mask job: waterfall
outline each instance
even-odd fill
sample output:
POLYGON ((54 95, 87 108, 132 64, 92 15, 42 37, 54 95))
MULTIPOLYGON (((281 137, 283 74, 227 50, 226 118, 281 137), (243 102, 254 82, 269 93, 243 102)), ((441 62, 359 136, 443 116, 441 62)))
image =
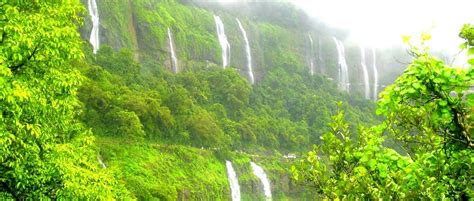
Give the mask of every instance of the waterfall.
POLYGON ((106 166, 102 159, 103 158, 99 155, 97 155, 97 159, 103 169, 106 169, 106 166))
POLYGON ((318 58, 319 66, 321 67, 319 67, 321 74, 324 74, 323 60, 322 55, 322 49, 321 36, 319 36, 318 39, 318 58))
POLYGON ((267 200, 271 200, 272 196, 271 194, 270 183, 268 178, 263 169, 264 168, 262 168, 253 162, 250 162, 254 175, 258 177, 261 181, 263 185, 263 188, 265 196, 267 200))
POLYGON ((378 73, 376 65, 376 51, 374 47, 372 50, 373 62, 373 66, 372 64, 373 69, 374 81, 373 96, 375 97, 373 97, 375 101, 377 100, 378 96, 378 73))
POLYGON ((340 41, 334 37, 333 38, 333 39, 336 45, 338 53, 338 75, 339 85, 340 89, 347 91, 349 91, 349 87, 350 83, 349 82, 348 71, 348 67, 345 59, 345 55, 344 44, 340 41))
POLYGON ((252 64, 251 51, 249 43, 246 32, 241 23, 239 19, 236 18, 237 21, 240 29, 242 33, 244 41, 245 41, 246 49, 245 47, 246 52, 247 62, 247 68, 249 77, 251 84, 255 84, 253 83, 255 82, 253 73, 252 68, 252 64))
POLYGON ((364 81, 364 91, 365 97, 366 99, 370 99, 370 94, 369 77, 368 70, 366 64, 365 50, 364 47, 361 46, 360 48, 361 54, 361 66, 363 71, 364 81))
POLYGON ((222 52, 222 56, 223 68, 225 69, 230 63, 230 45, 225 34, 224 25, 222 21, 219 16, 214 15, 214 17, 216 25, 218 39, 221 46, 222 52))
POLYGON ((99 49, 100 44, 99 33, 99 15, 96 0, 88 0, 88 10, 91 17, 92 24, 92 28, 90 38, 90 40, 89 40, 93 47, 93 53, 96 54, 98 49, 99 49))
POLYGON ((173 40, 172 35, 170 28, 168 28, 167 33, 168 31, 169 45, 171 56, 172 71, 175 73, 177 73, 179 71, 177 58, 175 52, 173 44, 173 40))
POLYGON ((240 201, 240 187, 238 183, 238 179, 235 171, 234 170, 230 161, 226 161, 226 167, 227 171, 228 179, 230 185, 232 198, 232 201, 240 201))
POLYGON ((308 37, 310 44, 309 59, 308 57, 309 61, 310 73, 312 75, 314 75, 314 61, 313 57, 314 53, 313 41, 312 37, 310 33, 308 33, 308 37))

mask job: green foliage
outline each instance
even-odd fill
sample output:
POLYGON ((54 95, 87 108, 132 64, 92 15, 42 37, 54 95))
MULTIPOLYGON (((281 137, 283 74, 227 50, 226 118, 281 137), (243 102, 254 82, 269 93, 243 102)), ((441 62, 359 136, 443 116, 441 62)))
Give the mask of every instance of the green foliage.
POLYGON ((57 147, 57 152, 54 156, 54 162, 62 177, 63 182, 62 187, 57 193, 57 197, 61 199, 68 199, 75 198, 88 199, 111 200, 118 198, 121 199, 128 199, 130 194, 123 184, 116 180, 115 176, 117 173, 112 170, 100 168, 97 163, 95 140, 88 132, 87 135, 77 137, 70 143, 66 144, 62 144, 57 147))
POLYGON ((97 58, 97 63, 105 69, 109 71, 117 74, 123 76, 131 76, 127 79, 136 79, 136 75, 138 74, 140 69, 137 63, 133 62, 133 53, 127 49, 123 49, 119 52, 114 54, 113 49, 107 46, 104 46, 100 48, 101 54, 97 58))
POLYGON ((414 61, 408 67, 404 74, 400 77, 380 95, 379 107, 377 112, 388 117, 388 121, 395 126, 390 131, 396 133, 396 138, 409 143, 417 143, 415 149, 433 150, 440 145, 446 146, 447 144, 454 145, 462 149, 467 147, 474 148, 472 125, 472 121, 470 114, 472 111, 472 105, 465 99, 468 93, 468 89, 474 84, 474 69, 471 67, 467 69, 455 68, 448 67, 441 61, 429 55, 420 49, 428 49, 423 47, 419 48, 413 48, 413 53, 416 57, 414 61))
MULTIPOLYGON (((341 111, 333 118, 332 129, 322 137, 323 143, 320 147, 316 146, 298 165, 291 169, 296 180, 314 184, 321 194, 332 199, 345 198, 384 199, 466 199, 474 197, 473 187, 474 175, 474 155, 472 121, 473 104, 468 90, 473 84, 473 66, 466 69, 448 67, 439 60, 425 53, 428 48, 422 46, 411 49, 415 59, 402 76, 382 92, 377 111, 387 117, 386 122, 368 129, 360 127, 357 138, 350 133, 341 111), (386 132, 397 141, 403 142, 402 146, 407 150, 409 157, 403 156, 382 144, 386 132)), ((425 34, 422 37, 422 44, 431 37, 425 34)))
POLYGON ((304 65, 304 55, 300 48, 294 48, 297 47, 302 47, 306 46, 303 44, 304 40, 295 40, 294 36, 296 33, 282 27, 277 26, 270 24, 260 24, 258 29, 262 32, 263 38, 262 43, 264 47, 264 54, 263 52, 265 58, 272 58, 266 60, 266 64, 271 67, 284 67, 288 70, 292 70, 295 72, 308 72, 307 66, 304 65))
MULTIPOLYGON (((337 90, 329 80, 316 76, 301 76, 291 70, 287 71, 286 68, 273 68, 258 86, 252 88, 244 78, 234 69, 229 68, 224 70, 219 67, 201 67, 197 65, 190 65, 191 71, 174 74, 169 73, 166 69, 161 69, 154 75, 139 73, 142 66, 134 62, 132 57, 121 55, 128 50, 116 52, 105 46, 98 51, 96 63, 92 60, 78 64, 85 75, 89 77, 79 95, 85 106, 84 122, 97 134, 115 136, 144 136, 140 134, 131 134, 135 131, 140 133, 143 127, 147 139, 153 139, 169 143, 188 144, 195 146, 237 148, 243 146, 249 148, 268 147, 286 150, 303 150, 319 139, 319 134, 324 132, 329 119, 325 114, 330 114, 334 109, 332 102, 339 99, 348 99, 342 93, 334 95, 331 91, 337 90), (118 123, 117 116, 122 111, 126 113, 133 112, 140 120, 135 123, 118 123), (127 67, 133 66, 134 71, 126 71, 127 67), (312 94, 324 94, 324 96, 317 96, 312 94), (131 132, 127 134, 118 130, 131 132)), ((377 120, 373 118, 360 118, 373 107, 361 98, 353 98, 354 107, 347 107, 354 125, 360 122, 369 123, 377 120)))
MULTIPOLYGON (((260 83, 252 88, 234 67, 222 70, 212 63, 220 63, 220 48, 215 36, 215 26, 211 12, 199 8, 185 6, 173 1, 135 0, 99 1, 101 20, 102 38, 115 49, 126 47, 117 51, 103 44, 97 55, 92 56, 87 46, 84 59, 77 29, 82 20, 79 16, 84 9, 77 0, 47 1, 16 1, 0 0, 0 129, 0 199, 82 199, 86 200, 139 199, 161 199, 165 200, 188 199, 227 199, 229 194, 222 158, 231 156, 234 150, 265 151, 279 157, 275 150, 292 152, 304 150, 319 139, 320 134, 327 131, 328 115, 336 109, 331 102, 342 100, 347 103, 345 108, 351 123, 343 125, 345 134, 356 129, 354 125, 377 122, 373 115, 366 115, 374 107, 359 97, 350 97, 344 93, 339 93, 330 81, 321 76, 309 76, 303 64, 303 55, 297 47, 302 46, 303 40, 294 41, 296 32, 276 25, 251 22, 247 19, 242 19, 251 39, 260 83), (166 27, 173 29, 178 56, 185 71, 176 75, 170 73, 163 67, 168 55, 166 27), (95 138, 77 120, 78 116, 99 138, 108 169, 100 169, 96 161, 95 138), (209 151, 188 147, 182 145, 211 148, 217 152, 221 160, 216 159, 209 151), (86 77, 71 67, 77 67, 86 77), (80 103, 76 96, 81 83, 79 93, 80 103)), ((300 13, 292 9, 287 12, 262 12, 263 18, 272 18, 278 14, 282 25, 295 24, 300 13)), ((229 38, 238 50, 243 43, 233 16, 223 15, 230 31, 229 38)), ((266 162, 266 168, 278 176, 272 176, 272 182, 285 177, 284 166, 276 157, 266 162)), ((255 186, 256 177, 250 176, 248 164, 251 158, 247 157, 235 163, 244 169, 243 181, 248 181, 247 190, 255 186)), ((438 192, 458 190, 458 186, 466 185, 467 177, 453 180, 453 185, 438 192)), ((471 152, 462 152, 452 158, 464 159, 471 152)), ((459 169, 468 168, 455 161, 449 164, 459 169)), ((375 170, 382 178, 388 171, 382 168, 375 170)), ((374 150, 361 150, 362 153, 377 154, 374 150)), ((337 141, 325 135, 322 140, 337 141)), ((284 178, 278 188, 288 184, 284 178)), ((364 167, 372 167, 374 163, 369 161, 364 167)), ((379 161, 384 161, 388 156, 382 155, 379 161)), ((285 197, 283 191, 275 198, 285 197)), ((243 57, 243 51, 234 55, 243 57)), ((249 194, 248 199, 259 198, 249 194)), ((287 5, 277 9, 285 10, 287 5)), ((446 177, 451 182, 454 177, 446 177)), ((342 124, 342 117, 337 121, 342 124)))
POLYGON ((172 30, 175 43, 175 47, 179 60, 184 62, 188 60, 209 60, 215 63, 220 63, 220 47, 215 36, 215 25, 213 17, 210 12, 194 7, 188 7, 178 3, 173 0, 160 1, 150 0, 116 0, 114 1, 98 1, 98 8, 103 22, 100 26, 104 26, 103 33, 105 43, 117 49, 130 49, 134 54, 135 58, 143 60, 158 60, 161 66, 168 61, 168 42, 167 29, 168 27, 172 30))
POLYGON ((230 195, 225 167, 225 163, 215 158, 211 151, 183 146, 165 145, 160 145, 145 142, 134 144, 130 144, 123 140, 106 137, 97 140, 109 169, 120 172, 119 179, 125 183, 125 187, 129 190, 134 198, 141 200, 175 200, 179 199, 202 200, 225 200, 230 195))
POLYGON ((469 186, 472 186, 472 178, 473 150, 466 150, 451 152, 448 156, 444 150, 438 150, 418 155, 414 161, 407 156, 403 156, 382 144, 384 139, 381 135, 388 125, 384 124, 369 129, 361 128, 357 140, 350 139, 351 134, 347 129, 347 124, 343 119, 343 113, 339 112, 333 119, 331 125, 332 131, 323 135, 323 143, 320 147, 315 146, 313 151, 309 152, 303 160, 291 169, 295 180, 312 184, 320 194, 332 199, 342 198, 347 199, 355 199, 359 198, 370 199, 384 198, 389 199, 415 199, 419 198, 434 199, 445 197, 450 197, 458 199, 472 197, 473 193, 469 186))
POLYGON ((111 123, 110 124, 114 125, 115 128, 110 131, 111 133, 112 131, 114 135, 125 137, 134 140, 143 140, 145 133, 143 130, 143 126, 140 121, 137 115, 133 112, 126 111, 120 110, 114 110, 110 112, 108 112, 106 117, 107 121, 111 123))
POLYGON ((77 90, 83 78, 69 63, 82 57, 81 43, 76 25, 81 21, 78 15, 83 9, 78 0, 50 1, 11 1, 1 0, 0 6, 0 75, 0 144, 0 199, 66 199, 72 197, 82 199, 109 199, 115 196, 127 196, 109 173, 99 171, 95 158, 91 133, 85 130, 75 119, 79 102, 76 96, 77 90))
POLYGON ((401 156, 394 151, 386 148, 382 145, 383 139, 380 134, 384 129, 383 125, 378 127, 374 127, 370 129, 360 128, 358 139, 356 142, 348 129, 348 125, 343 118, 343 112, 341 111, 334 116, 331 125, 331 131, 322 136, 323 144, 319 147, 315 145, 314 150, 308 153, 305 159, 300 162, 297 166, 291 167, 295 180, 304 180, 313 184, 320 194, 332 199, 342 198, 349 199, 354 199, 358 198, 371 199, 383 198, 394 199, 406 198, 400 190, 403 184, 398 182, 399 173, 412 161, 406 157, 401 156))
POLYGON ((467 49, 467 53, 469 57, 468 63, 471 65, 474 65, 474 24, 465 24, 461 30, 459 36, 465 40, 467 41, 461 45, 461 49, 467 49))

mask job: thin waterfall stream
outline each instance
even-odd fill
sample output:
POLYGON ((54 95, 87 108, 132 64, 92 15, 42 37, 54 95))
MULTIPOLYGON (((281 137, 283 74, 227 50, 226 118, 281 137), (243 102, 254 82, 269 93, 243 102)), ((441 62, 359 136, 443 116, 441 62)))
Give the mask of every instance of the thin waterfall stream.
POLYGON ((243 38, 245 43, 245 48, 247 60, 247 68, 249 79, 252 85, 253 83, 254 85, 255 81, 254 76, 252 68, 252 62, 251 51, 247 34, 239 19, 236 19, 238 23, 240 29, 242 33, 243 38))

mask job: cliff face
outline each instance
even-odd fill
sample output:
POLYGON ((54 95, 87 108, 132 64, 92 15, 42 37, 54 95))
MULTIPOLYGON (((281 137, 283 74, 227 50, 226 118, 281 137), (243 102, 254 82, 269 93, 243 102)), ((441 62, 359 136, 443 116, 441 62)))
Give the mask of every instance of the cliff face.
MULTIPOLYGON (((101 44, 110 46, 116 49, 126 48, 133 51, 137 60, 141 63, 153 63, 170 68, 167 28, 170 28, 173 33, 175 48, 180 65, 185 69, 188 63, 200 63, 204 65, 222 65, 221 48, 217 39, 216 26, 213 15, 219 15, 223 21, 227 37, 231 47, 231 57, 230 66, 237 68, 242 72, 246 71, 246 63, 245 44, 236 19, 241 21, 249 40, 255 77, 258 81, 269 68, 277 66, 291 66, 295 72, 309 73, 307 54, 308 33, 316 39, 314 57, 318 60, 319 50, 324 58, 330 58, 316 63, 316 69, 327 74, 332 77, 336 75, 336 61, 334 45, 330 43, 330 35, 321 28, 312 26, 308 18, 300 11, 287 4, 274 4, 262 3, 229 5, 225 7, 216 3, 201 4, 190 2, 184 2, 149 0, 116 0, 112 1, 97 1, 100 18, 100 32, 101 44), (323 41, 318 43, 318 39, 323 41)), ((87 16, 85 26, 80 30, 84 39, 88 38, 91 26, 87 16)))
MULTIPOLYGON (((247 33, 251 50, 253 70, 257 81, 261 79, 271 67, 287 67, 291 72, 304 73, 309 73, 309 59, 313 58, 315 73, 323 74, 337 81, 338 71, 337 51, 332 36, 344 41, 349 32, 330 28, 315 19, 310 18, 302 11, 287 3, 273 3, 265 2, 221 4, 217 2, 160 0, 112 0, 110 1, 97 1, 100 18, 100 32, 101 44, 110 46, 117 50, 123 48, 131 49, 135 55, 135 59, 141 63, 154 64, 142 69, 146 72, 157 66, 161 66, 171 69, 170 52, 167 33, 169 27, 173 34, 176 54, 181 68, 186 69, 190 64, 211 65, 222 66, 221 48, 217 37, 216 26, 213 15, 217 15, 222 19, 227 37, 231 47, 230 66, 239 69, 242 75, 246 76, 247 67, 244 41, 236 19, 240 20, 247 33), (313 40, 313 46, 310 52, 309 34, 313 40)), ((397 74, 402 71, 401 64, 391 62, 395 54, 398 60, 408 60, 401 55, 403 49, 379 50, 377 65, 381 72, 382 83, 391 83, 397 74)), ((346 57, 350 72, 351 91, 362 92, 363 75, 360 65, 360 53, 359 44, 352 43, 345 41, 346 57)), ((90 32, 91 23, 87 14, 85 25, 81 30, 83 38, 87 39, 90 32)), ((366 56, 370 60, 371 54, 366 56)), ((84 5, 88 3, 83 0, 84 5)))

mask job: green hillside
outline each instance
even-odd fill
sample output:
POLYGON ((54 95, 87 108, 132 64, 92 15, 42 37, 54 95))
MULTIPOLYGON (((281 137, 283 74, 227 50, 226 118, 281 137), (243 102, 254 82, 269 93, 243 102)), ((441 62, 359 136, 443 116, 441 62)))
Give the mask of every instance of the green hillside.
POLYGON ((364 79, 372 84, 376 73, 371 71, 369 81, 363 75, 360 45, 348 40, 349 32, 333 28, 310 16, 290 2, 237 2, 226 4, 209 1, 179 0, 97 0, 98 18, 91 17, 92 0, 30 1, 0 1, 0 162, 0 200, 232 200, 231 177, 226 161, 230 161, 237 176, 241 200, 266 200, 264 183, 251 167, 251 161, 262 167, 270 183, 271 200, 370 199, 452 199, 465 200, 473 198, 473 97, 470 88, 473 84, 474 27, 466 24, 459 35, 466 41, 462 46, 471 55, 468 68, 452 68, 429 54, 424 42, 431 37, 425 33, 421 36, 421 45, 408 42, 412 63, 402 67, 393 57, 409 58, 402 49, 362 49, 368 60, 379 59, 370 66, 379 66, 379 86, 370 89, 371 98, 364 97, 364 79), (230 65, 223 67, 221 47, 216 28, 215 15, 222 19, 230 49, 230 65), (237 20, 241 21, 248 37, 255 83, 250 82, 246 44, 237 20), (349 70, 347 87, 341 84, 344 65, 338 40, 349 70), (100 45, 89 42, 92 30, 98 31, 100 45), (174 52, 179 66, 178 72, 172 72, 174 52), (371 100, 375 89, 380 93, 378 102, 371 100), (315 75, 310 74, 310 61, 314 61, 315 75), (99 22, 96 30, 93 19, 99 22))

